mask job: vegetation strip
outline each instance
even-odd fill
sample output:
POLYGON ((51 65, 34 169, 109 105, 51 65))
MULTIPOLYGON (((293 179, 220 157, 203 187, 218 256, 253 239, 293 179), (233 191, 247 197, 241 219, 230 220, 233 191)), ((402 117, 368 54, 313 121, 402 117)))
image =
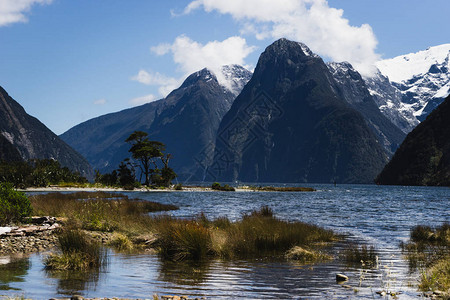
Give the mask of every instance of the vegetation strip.
POLYGON ((440 226, 436 227, 418 225, 411 229, 409 242, 400 244, 409 262, 410 268, 414 270, 418 269, 421 273, 419 288, 425 295, 430 296, 439 297, 443 299, 450 299, 450 223, 445 223, 440 226))

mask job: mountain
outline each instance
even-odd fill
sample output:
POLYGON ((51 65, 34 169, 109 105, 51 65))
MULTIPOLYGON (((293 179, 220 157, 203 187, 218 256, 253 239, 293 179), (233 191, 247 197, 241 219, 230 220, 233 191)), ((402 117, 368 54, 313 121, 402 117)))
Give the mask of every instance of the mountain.
POLYGON ((420 124, 409 134, 396 152, 392 159, 386 166, 376 179, 376 184, 395 185, 429 185, 450 186, 450 117, 450 95, 420 124))
POLYGON ((172 154, 171 166, 177 172, 179 179, 201 180, 203 171, 212 159, 215 143, 216 133, 221 119, 229 109, 236 96, 251 77, 251 72, 238 65, 223 66, 217 73, 205 68, 190 75, 179 88, 173 91, 164 99, 122 111, 89 120, 72 128, 60 137, 84 155, 93 166, 103 172, 108 172, 116 168, 123 159, 130 156, 128 150, 130 146, 123 141, 135 130, 140 130, 148 133, 150 139, 160 141, 166 144, 166 152, 172 154))
POLYGON ((101 116, 84 122, 70 129, 59 137, 62 139, 86 158, 94 168, 103 172, 108 172, 116 169, 121 161, 125 158, 130 156, 128 150, 130 146, 123 141, 135 130, 147 131, 155 116, 157 109, 163 105, 162 101, 160 100, 122 111, 101 116))
POLYGON ((65 166, 74 171, 79 171, 84 177, 91 178, 93 175, 93 171, 86 159, 69 146, 37 119, 27 114, 21 105, 8 95, 9 94, 0 86, 0 148, 2 153, 0 158, 8 161, 36 159, 54 159, 60 162, 61 166, 65 166))
MULTIPOLYGON (((376 65, 382 74, 388 77, 393 86, 397 88, 401 94, 401 104, 398 108, 399 111, 406 112, 405 118, 410 121, 413 128, 419 121, 423 121, 429 113, 439 105, 450 92, 450 44, 444 44, 439 46, 431 47, 425 50, 400 56, 390 59, 383 60, 376 63, 376 65), (413 113, 415 119, 410 119, 409 112, 413 113)), ((388 99, 385 103, 379 103, 380 106, 389 106, 396 102, 388 99)), ((379 90, 374 88, 372 93, 376 94, 379 90)), ((384 102, 381 98, 379 102, 384 102)))
POLYGON ((360 74, 348 62, 336 63, 332 62, 327 64, 329 69, 337 83, 335 90, 346 102, 363 115, 369 127, 374 133, 379 141, 383 146, 389 156, 392 156, 406 135, 382 113, 369 92, 368 87, 360 74))
POLYGON ((381 112, 395 125, 406 134, 416 127, 420 122, 414 114, 415 112, 409 105, 405 105, 402 101, 403 95, 397 87, 393 86, 387 77, 381 74, 379 70, 376 71, 378 72, 371 77, 364 77, 366 85, 371 95, 381 112))
POLYGON ((220 124, 217 137, 213 163, 208 170, 209 180, 256 182, 318 182, 371 183, 387 161, 387 155, 361 113, 345 100, 339 90, 335 79, 321 58, 313 53, 306 45, 281 38, 265 49, 260 57, 253 76, 236 99, 220 124))

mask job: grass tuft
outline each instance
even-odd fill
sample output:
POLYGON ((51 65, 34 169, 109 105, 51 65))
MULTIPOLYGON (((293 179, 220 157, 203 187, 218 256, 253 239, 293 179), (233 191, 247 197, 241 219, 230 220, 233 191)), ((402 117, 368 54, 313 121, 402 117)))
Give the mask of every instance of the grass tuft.
POLYGON ((445 223, 437 227, 423 226, 421 225, 413 227, 410 232, 410 242, 401 244, 402 249, 408 259, 411 269, 421 269, 421 277, 419 285, 419 289, 424 292, 437 290, 444 291, 443 297, 450 297, 450 223, 445 223))
POLYGON ((201 214, 197 219, 189 220, 180 220, 167 217, 160 218, 157 228, 158 244, 161 255, 165 258, 173 260, 199 259, 209 256, 225 258, 244 258, 270 255, 281 256, 294 246, 312 246, 317 243, 324 242, 332 242, 335 238, 333 232, 313 225, 301 222, 289 222, 280 220, 274 216, 272 210, 266 206, 245 216, 240 221, 232 222, 223 217, 211 221, 201 214))
POLYGON ((116 250, 121 252, 128 251, 132 250, 134 248, 133 244, 129 238, 125 235, 120 233, 114 233, 109 244, 107 245, 112 247, 116 250))
POLYGON ((359 247, 355 245, 351 245, 344 250, 345 261, 349 264, 361 264, 365 267, 371 268, 376 267, 377 263, 377 254, 374 247, 372 246, 369 247, 365 245, 359 246, 359 247))
POLYGON ((57 270, 84 270, 101 267, 105 260, 105 254, 100 244, 88 238, 86 234, 79 230, 75 229, 69 229, 61 232, 58 237, 58 242, 61 253, 59 254, 52 254, 47 257, 44 262, 46 269, 57 270))
POLYGON ((133 235, 148 230, 152 220, 147 214, 150 212, 174 210, 179 208, 173 205, 168 205, 137 199, 130 199, 124 195, 115 193, 97 192, 77 192, 75 193, 55 193, 41 194, 30 196, 31 204, 35 215, 48 215, 68 218, 72 222, 77 223, 82 229, 107 232, 116 231, 133 235))
POLYGON ((308 250, 303 248, 299 246, 295 246, 286 252, 285 257, 290 260, 294 260, 301 263, 312 263, 314 262, 327 260, 331 258, 329 255, 324 254, 312 250, 308 250))

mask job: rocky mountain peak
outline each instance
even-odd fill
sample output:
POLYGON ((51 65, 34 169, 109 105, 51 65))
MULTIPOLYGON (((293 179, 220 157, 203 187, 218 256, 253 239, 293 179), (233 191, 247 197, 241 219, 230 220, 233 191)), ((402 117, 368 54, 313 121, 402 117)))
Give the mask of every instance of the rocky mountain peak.
POLYGON ((384 76, 387 76, 391 82, 402 94, 402 102, 404 107, 412 109, 416 122, 424 120, 429 113, 439 105, 450 92, 450 44, 444 44, 439 46, 431 47, 425 50, 395 57, 377 62, 376 65, 384 76))
POLYGON ((218 81, 216 75, 211 70, 207 68, 203 68, 203 69, 193 73, 187 77, 183 83, 180 88, 185 88, 193 85, 198 83, 199 82, 205 82, 214 81, 218 83, 218 81))
POLYGON ((230 91, 236 96, 240 93, 245 85, 251 78, 252 72, 241 66, 236 64, 226 65, 222 66, 218 76, 219 83, 230 91))

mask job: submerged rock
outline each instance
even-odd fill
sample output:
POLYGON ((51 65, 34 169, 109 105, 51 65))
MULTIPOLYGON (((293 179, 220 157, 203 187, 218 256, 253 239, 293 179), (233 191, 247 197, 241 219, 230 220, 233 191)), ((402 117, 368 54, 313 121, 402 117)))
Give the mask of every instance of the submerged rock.
POLYGON ((348 281, 349 278, 347 278, 349 277, 343 274, 336 274, 336 280, 337 282, 348 281))

